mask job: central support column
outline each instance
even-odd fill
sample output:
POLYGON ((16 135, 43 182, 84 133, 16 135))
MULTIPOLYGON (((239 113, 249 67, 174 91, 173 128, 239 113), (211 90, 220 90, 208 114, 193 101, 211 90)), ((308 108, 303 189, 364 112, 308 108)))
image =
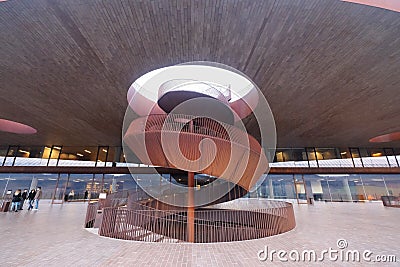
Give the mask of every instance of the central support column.
POLYGON ((187 226, 188 242, 190 242, 194 243, 195 241, 195 224, 194 226, 195 220, 195 215, 194 210, 195 212, 194 205, 194 173, 192 172, 188 172, 188 197, 187 218, 187 226))

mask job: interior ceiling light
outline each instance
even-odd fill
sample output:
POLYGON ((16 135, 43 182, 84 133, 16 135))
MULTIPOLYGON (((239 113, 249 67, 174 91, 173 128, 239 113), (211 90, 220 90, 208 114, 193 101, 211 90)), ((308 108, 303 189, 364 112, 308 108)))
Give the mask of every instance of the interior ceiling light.
POLYGON ((382 143, 386 142, 399 141, 400 139, 400 132, 393 132, 388 134, 380 135, 370 139, 369 142, 374 143, 382 143))
POLYGON ((61 150, 61 147, 56 146, 52 147, 57 150, 61 150))
POLYGON ((0 131, 11 133, 20 134, 33 134, 37 133, 37 130, 30 126, 17 122, 9 120, 4 119, 0 119, 0 131))
POLYGON ((27 151, 23 150, 19 150, 19 152, 24 153, 30 153, 27 151))
POLYGON ((347 152, 341 152, 342 156, 343 155, 347 154, 347 152))
POLYGON ((77 153, 77 156, 83 157, 83 154, 77 153))
POLYGON ((382 153, 378 152, 379 153, 373 153, 372 156, 374 157, 378 157, 382 156, 382 153))
POLYGON ((91 154, 90 153, 92 152, 90 151, 85 149, 84 152, 91 154))
POLYGON ((102 149, 103 152, 107 153, 107 150, 106 149, 102 149))

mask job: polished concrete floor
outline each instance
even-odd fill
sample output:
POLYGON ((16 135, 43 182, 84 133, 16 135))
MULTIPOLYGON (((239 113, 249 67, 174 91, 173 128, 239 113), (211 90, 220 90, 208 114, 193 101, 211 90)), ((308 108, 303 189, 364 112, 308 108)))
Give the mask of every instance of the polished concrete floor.
MULTIPOLYGON (((48 201, 41 201, 39 211, 27 211, 0 213, 0 266, 116 266, 120 265, 135 266, 256 266, 279 265, 306 266, 323 264, 329 266, 364 266, 369 263, 362 261, 349 263, 340 259, 335 261, 326 258, 321 262, 297 262, 292 260, 295 256, 283 263, 276 257, 262 262, 258 256, 259 251, 268 247, 268 251, 274 250, 297 251, 301 254, 305 250, 314 250, 318 253, 329 248, 338 250, 337 239, 346 239, 348 247, 342 250, 373 251, 372 257, 382 255, 393 255, 397 257, 397 263, 370 263, 371 266, 400 266, 400 209, 383 207, 382 203, 315 203, 315 205, 294 205, 297 225, 294 230, 277 236, 256 240, 229 243, 209 244, 190 244, 180 243, 176 244, 154 243, 115 240, 99 236, 83 228, 86 207, 85 203, 71 203, 50 205, 48 201)), ((262 252, 259 257, 265 257, 262 252)))

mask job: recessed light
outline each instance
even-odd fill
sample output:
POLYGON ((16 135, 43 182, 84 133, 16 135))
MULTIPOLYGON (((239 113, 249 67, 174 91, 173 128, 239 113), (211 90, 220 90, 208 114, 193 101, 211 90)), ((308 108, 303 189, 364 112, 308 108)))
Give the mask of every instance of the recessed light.
POLYGON ((77 156, 83 157, 85 155, 78 153, 77 152, 77 156))
POLYGON ((102 149, 103 152, 107 153, 107 150, 106 149, 102 149))
POLYGON ((341 152, 342 156, 343 155, 347 154, 347 152, 341 152))
POLYGON ((90 151, 85 149, 84 152, 91 154, 90 153, 92 152, 90 151))

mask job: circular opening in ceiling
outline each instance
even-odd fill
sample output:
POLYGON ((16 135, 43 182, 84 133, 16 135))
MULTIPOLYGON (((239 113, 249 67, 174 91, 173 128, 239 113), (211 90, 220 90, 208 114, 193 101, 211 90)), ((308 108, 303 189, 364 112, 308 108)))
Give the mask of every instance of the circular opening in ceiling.
POLYGON ((0 119, 0 131, 5 132, 19 134, 33 134, 37 133, 37 130, 34 128, 30 126, 17 122, 9 120, 4 119, 0 119))
POLYGON ((374 143, 382 143, 386 142, 399 141, 400 139, 400 132, 395 132, 387 134, 378 136, 370 139, 369 142, 374 143))

